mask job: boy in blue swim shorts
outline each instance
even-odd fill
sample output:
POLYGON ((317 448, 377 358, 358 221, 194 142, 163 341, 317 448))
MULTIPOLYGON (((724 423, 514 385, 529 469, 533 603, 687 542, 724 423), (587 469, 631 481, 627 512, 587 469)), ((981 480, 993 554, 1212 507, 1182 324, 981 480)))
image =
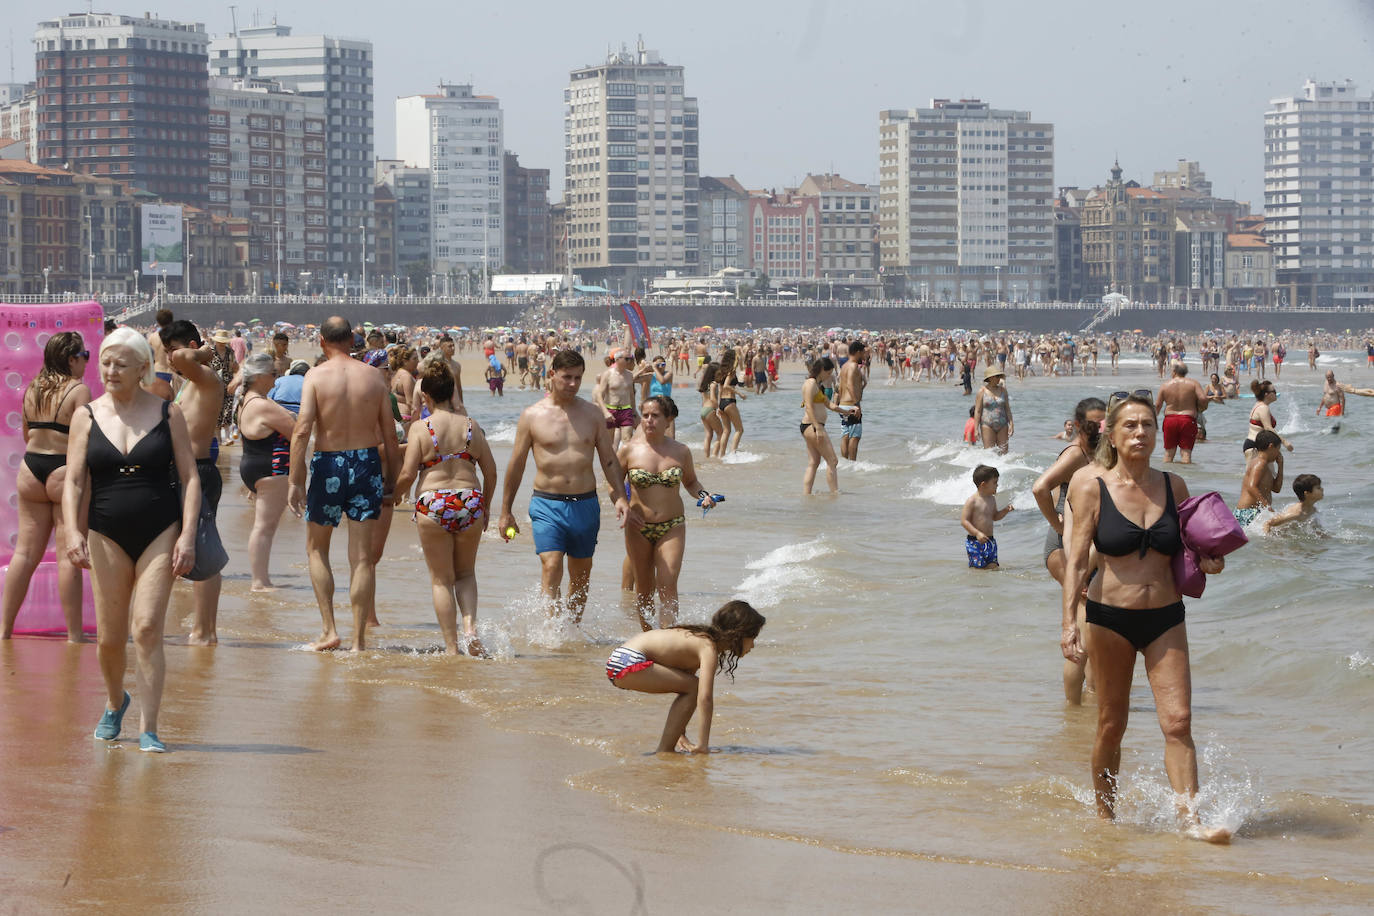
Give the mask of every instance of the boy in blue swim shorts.
POLYGON ((961 514, 961 523, 967 534, 965 547, 970 568, 995 570, 999 568, 997 544, 994 535, 994 522, 1003 518, 1014 508, 1010 505, 999 510, 996 504, 996 494, 1000 475, 995 467, 980 465, 973 470, 973 480, 977 490, 964 504, 961 514))

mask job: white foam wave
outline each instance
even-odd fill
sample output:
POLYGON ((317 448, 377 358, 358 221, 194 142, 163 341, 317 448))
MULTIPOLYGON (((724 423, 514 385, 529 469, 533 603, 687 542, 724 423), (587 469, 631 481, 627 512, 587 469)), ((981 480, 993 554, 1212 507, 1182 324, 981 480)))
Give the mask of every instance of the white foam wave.
POLYGON ((1358 651, 1346 658, 1350 670, 1357 670, 1374 667, 1374 657, 1358 651))
POLYGON ((486 433, 486 437, 489 442, 512 443, 514 442, 516 430, 516 424, 512 422, 500 422, 494 426, 491 430, 486 433))
POLYGON ((760 558, 746 563, 745 568, 755 570, 762 570, 784 565, 800 564, 834 553, 834 550, 825 543, 823 539, 819 538, 811 541, 785 545, 774 549, 760 558))
POLYGON ((878 472, 892 469, 894 466, 860 460, 849 461, 841 458, 839 467, 844 470, 851 473, 867 473, 878 472))
POLYGON ((907 445, 914 460, 921 461, 945 461, 970 447, 965 444, 948 440, 932 442, 923 442, 913 439, 907 445))
POLYGON ((954 475, 930 480, 914 480, 908 487, 906 493, 908 498, 927 500, 940 505, 961 506, 973 491, 971 479, 966 473, 959 473, 954 475))
POLYGON ((735 589, 735 594, 759 608, 772 608, 818 587, 822 577, 807 564, 811 561, 835 553, 821 538, 810 541, 795 543, 776 548, 760 558, 746 563, 746 569, 753 570, 735 589))
POLYGON ((765 456, 759 454, 746 451, 737 451, 729 454, 721 459, 722 463, 728 465, 739 465, 757 463, 765 460, 765 456))

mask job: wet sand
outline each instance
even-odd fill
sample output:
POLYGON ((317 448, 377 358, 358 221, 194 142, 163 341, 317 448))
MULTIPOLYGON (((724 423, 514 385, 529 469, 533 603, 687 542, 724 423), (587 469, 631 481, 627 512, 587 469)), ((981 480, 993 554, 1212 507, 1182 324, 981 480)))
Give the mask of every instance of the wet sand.
MULTIPOLYGON (((483 911, 576 913, 905 911, 954 912, 1017 901, 1017 912, 1090 912, 1108 887, 1117 911, 1158 910, 1154 882, 842 852, 800 843, 691 826, 623 809, 568 784, 578 771, 605 766, 605 756, 554 739, 506 732, 430 690, 386 688, 350 679, 345 667, 280 645, 224 645, 212 650, 168 645, 168 704, 188 742, 171 739, 167 756, 137 752, 136 696, 121 740, 108 744, 90 738, 103 695, 93 646, 22 638, 0 645, 6 699, 0 706, 0 898, 9 914, 94 906, 108 912, 388 910, 447 913, 467 904, 483 911)), ((676 758, 662 761, 667 781, 686 768, 711 767, 711 760, 676 758)))

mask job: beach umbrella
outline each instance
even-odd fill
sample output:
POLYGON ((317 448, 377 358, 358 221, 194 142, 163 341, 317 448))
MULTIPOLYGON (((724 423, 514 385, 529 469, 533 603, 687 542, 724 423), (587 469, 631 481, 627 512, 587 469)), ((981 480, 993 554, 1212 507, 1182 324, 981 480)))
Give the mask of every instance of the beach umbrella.
POLYGON ((279 326, 283 328, 295 329, 296 327, 295 325, 290 323, 284 322, 280 322, 279 326))
POLYGON ((262 322, 262 319, 258 318, 254 318, 250 319, 250 323, 256 324, 262 322))
POLYGON ((247 327, 246 323, 240 321, 234 323, 234 327, 247 327))

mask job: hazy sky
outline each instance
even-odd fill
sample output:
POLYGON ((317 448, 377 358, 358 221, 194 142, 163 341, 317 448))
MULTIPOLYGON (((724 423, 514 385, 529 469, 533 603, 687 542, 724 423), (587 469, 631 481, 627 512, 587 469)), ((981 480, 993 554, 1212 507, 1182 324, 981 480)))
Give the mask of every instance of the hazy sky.
MULTIPOLYGON (((472 82, 477 92, 500 97, 506 117, 506 144, 526 166, 551 168, 554 201, 561 195, 562 95, 570 68, 602 62, 609 46, 633 45, 639 35, 668 62, 686 67, 687 92, 701 101, 701 174, 733 174, 750 188, 790 185, 807 173, 831 169, 855 181, 876 182, 877 111, 926 106, 931 98, 980 98, 996 107, 1024 109, 1056 126, 1056 185, 1086 185, 1103 182, 1116 155, 1128 177, 1148 183, 1154 170, 1170 168, 1181 157, 1200 161, 1217 194, 1263 204, 1263 114, 1271 98, 1296 92, 1305 78, 1356 80, 1364 94, 1374 90, 1374 0, 1202 0, 930 3, 815 0, 705 0, 672 4, 594 0, 463 3, 415 0, 396 5, 294 0, 255 8, 260 22, 276 18, 296 31, 372 39, 375 49, 376 149, 383 158, 394 150, 394 98, 433 90, 439 81, 472 82)), ((54 5, 7 3, 0 19, 13 37, 17 79, 33 78, 32 35, 37 18, 86 7, 80 0, 54 5)), ((155 13, 167 18, 202 21, 213 36, 230 32, 229 3, 158 3, 155 13)), ((238 24, 251 25, 256 11, 250 0, 240 0, 238 24)), ((134 8, 96 3, 96 9, 141 14, 149 0, 134 8)))

